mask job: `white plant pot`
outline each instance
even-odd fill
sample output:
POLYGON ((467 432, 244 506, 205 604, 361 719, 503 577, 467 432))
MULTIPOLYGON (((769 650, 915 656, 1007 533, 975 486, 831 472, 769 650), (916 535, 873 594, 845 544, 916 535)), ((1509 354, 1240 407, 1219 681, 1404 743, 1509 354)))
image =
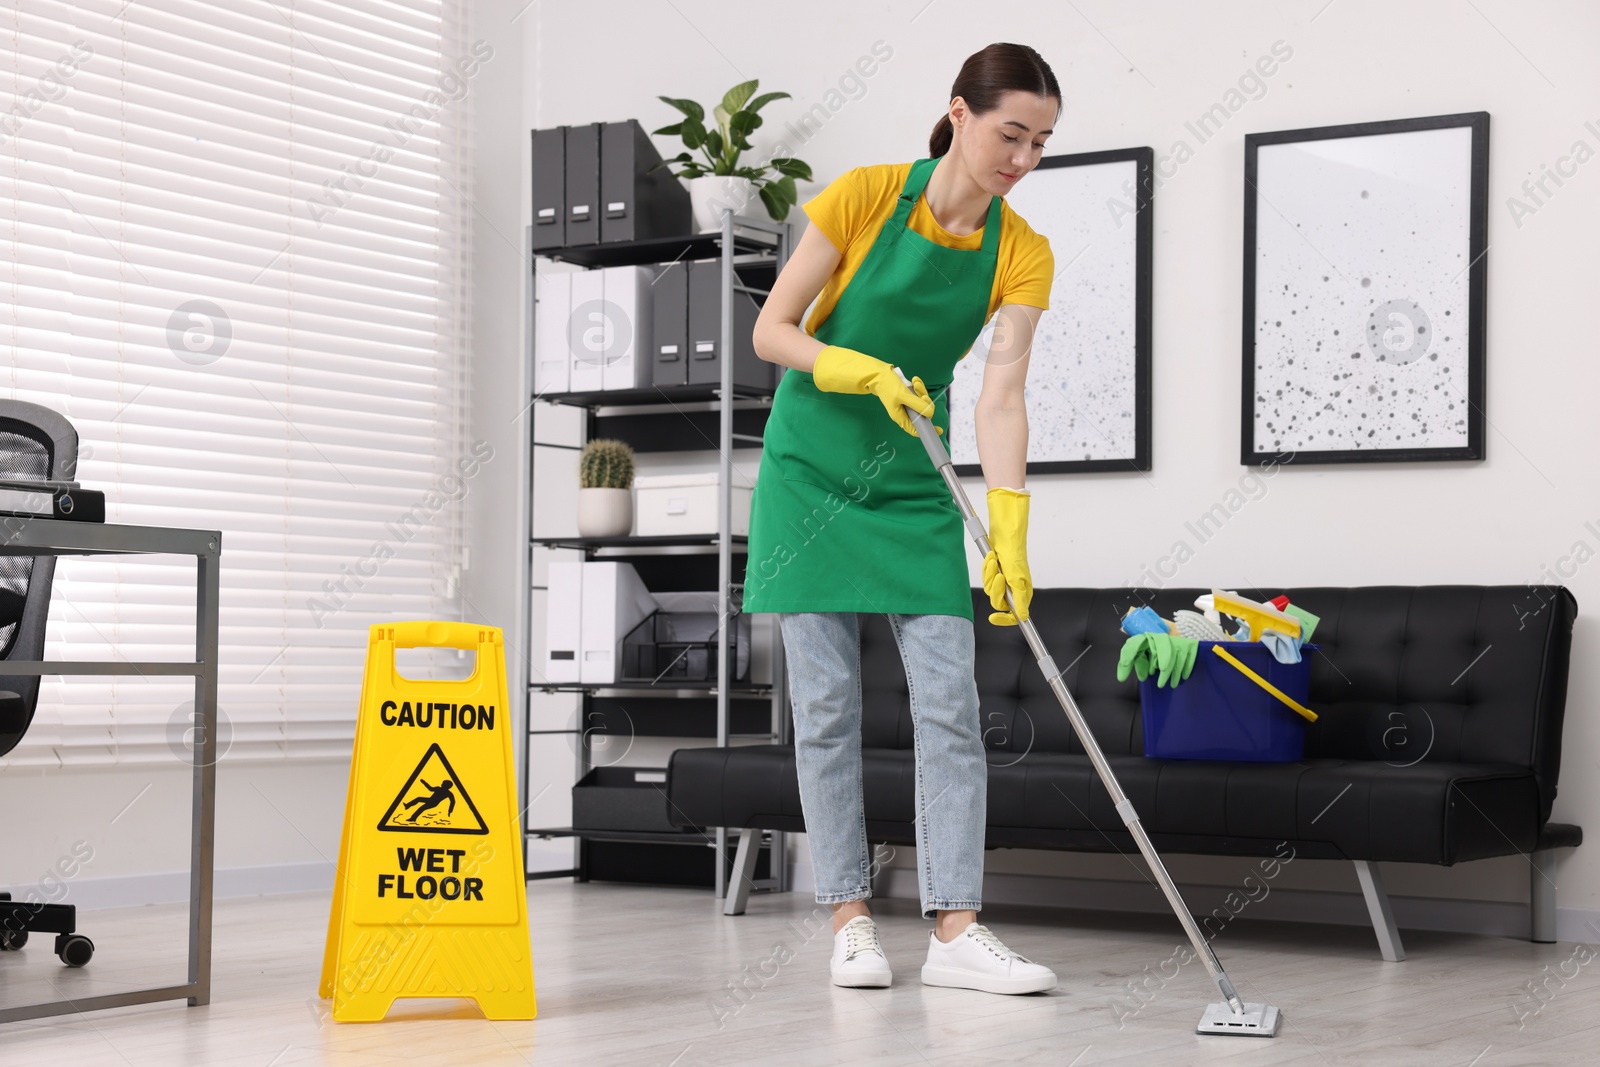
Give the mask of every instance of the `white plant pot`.
POLYGON ((625 536, 631 533, 633 525, 633 502, 631 489, 591 488, 579 488, 576 519, 578 534, 583 537, 602 537, 625 536))
POLYGON ((746 177, 705 175, 684 180, 689 189, 694 222, 698 232, 717 231, 721 229, 721 213, 724 208, 731 208, 736 220, 740 217, 762 219, 767 217, 765 206, 754 183, 746 177))

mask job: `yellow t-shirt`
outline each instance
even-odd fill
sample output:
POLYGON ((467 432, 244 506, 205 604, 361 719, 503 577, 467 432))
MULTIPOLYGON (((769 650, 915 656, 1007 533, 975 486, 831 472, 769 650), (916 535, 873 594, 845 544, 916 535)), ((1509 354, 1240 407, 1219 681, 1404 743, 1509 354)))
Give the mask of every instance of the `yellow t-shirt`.
MULTIPOLYGON (((912 166, 910 162, 857 167, 839 176, 802 207, 809 219, 844 255, 822 290, 805 329, 811 335, 826 320, 858 267, 863 263, 884 223, 889 219, 912 166)), ((1055 263, 1048 239, 1035 231, 1002 199, 1000 236, 995 276, 986 320, 1002 305, 1016 303, 1047 309, 1055 263)), ((919 197, 910 214, 907 225, 915 232, 944 246, 975 251, 982 247, 983 227, 967 235, 955 235, 938 225, 924 196, 919 197)))

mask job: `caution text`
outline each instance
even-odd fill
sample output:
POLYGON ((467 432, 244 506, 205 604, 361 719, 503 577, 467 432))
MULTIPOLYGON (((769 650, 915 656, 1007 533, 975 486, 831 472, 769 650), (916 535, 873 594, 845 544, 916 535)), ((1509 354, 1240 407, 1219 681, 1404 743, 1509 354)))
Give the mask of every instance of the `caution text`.
POLYGON ((387 726, 472 730, 494 730, 496 708, 492 705, 477 705, 466 703, 418 702, 385 700, 380 707, 380 720, 387 726))

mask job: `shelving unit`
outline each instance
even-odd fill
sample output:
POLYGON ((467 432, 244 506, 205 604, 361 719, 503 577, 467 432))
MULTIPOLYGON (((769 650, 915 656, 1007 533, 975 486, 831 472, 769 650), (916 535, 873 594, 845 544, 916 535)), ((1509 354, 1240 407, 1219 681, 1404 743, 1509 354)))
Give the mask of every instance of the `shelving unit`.
MULTIPOLYGON (((593 737, 609 733, 625 719, 630 736, 712 738, 721 747, 738 738, 787 743, 789 723, 781 639, 775 616, 770 618, 772 684, 732 682, 729 623, 734 593, 742 588, 747 537, 731 534, 732 449, 759 446, 774 391, 733 387, 733 293, 745 291, 761 303, 792 249, 792 225, 743 218, 724 211, 720 232, 543 250, 536 255, 586 268, 667 263, 679 259, 721 259, 721 383, 532 395, 526 441, 530 508, 524 509, 528 558, 525 574, 532 574, 532 553, 538 548, 576 550, 586 559, 622 560, 633 564, 651 591, 717 589, 718 597, 717 677, 707 682, 621 683, 606 686, 540 683, 534 661, 523 706, 525 737, 568 733, 576 738, 575 782, 592 768, 593 737), (564 405, 585 411, 583 440, 613 436, 627 441, 637 453, 717 449, 720 475, 717 535, 659 537, 533 537, 530 518, 538 500, 532 449, 564 446, 537 441, 537 412, 552 405, 564 405), (530 713, 533 692, 580 693, 577 723, 567 730, 533 730, 530 713), (625 696, 634 708, 641 699, 651 704, 646 724, 620 703, 625 696)), ((724 827, 678 833, 527 827, 529 839, 574 838, 574 866, 567 870, 526 872, 529 878, 572 877, 586 881, 597 870, 595 846, 635 848, 647 869, 649 851, 665 846, 712 847, 716 853, 714 889, 719 899, 727 894, 734 836, 724 827)), ((752 883, 756 889, 788 890, 785 834, 756 831, 766 852, 766 875, 752 883)), ((523 582, 525 634, 532 622, 532 582, 523 582)), ((520 786, 524 811, 531 801, 526 757, 520 786)), ((532 392, 532 318, 530 314, 527 381, 532 392)), ((616 870, 617 854, 606 853, 608 869, 616 870)), ((535 301, 530 271, 530 309, 535 301)))

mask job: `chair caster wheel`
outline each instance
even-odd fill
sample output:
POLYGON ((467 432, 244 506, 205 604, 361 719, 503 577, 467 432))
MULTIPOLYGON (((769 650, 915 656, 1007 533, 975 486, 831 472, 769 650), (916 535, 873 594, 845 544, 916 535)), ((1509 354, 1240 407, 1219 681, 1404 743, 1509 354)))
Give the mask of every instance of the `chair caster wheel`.
POLYGON ((27 942, 29 934, 27 930, 16 931, 6 930, 0 932, 0 951, 17 951, 23 948, 27 942))
POLYGON ((56 947, 57 955, 67 967, 81 967, 88 963, 92 957, 94 950, 93 942, 87 937, 80 934, 63 934, 58 937, 56 947))

